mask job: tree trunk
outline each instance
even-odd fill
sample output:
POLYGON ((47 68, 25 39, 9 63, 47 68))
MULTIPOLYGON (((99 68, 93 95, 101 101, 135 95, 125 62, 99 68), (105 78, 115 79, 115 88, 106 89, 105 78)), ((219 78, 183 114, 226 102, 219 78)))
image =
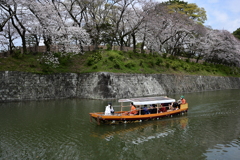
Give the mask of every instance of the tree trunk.
POLYGON ((132 33, 133 43, 133 52, 136 53, 136 40, 135 33, 132 33))

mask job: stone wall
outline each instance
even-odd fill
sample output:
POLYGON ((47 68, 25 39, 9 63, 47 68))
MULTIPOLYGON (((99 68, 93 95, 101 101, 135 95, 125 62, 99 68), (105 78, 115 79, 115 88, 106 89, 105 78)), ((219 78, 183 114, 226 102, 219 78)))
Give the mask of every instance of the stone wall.
POLYGON ((0 102, 9 101, 36 100, 70 98, 76 97, 81 98, 102 99, 117 98, 138 97, 145 96, 164 95, 178 93, 194 92, 227 89, 240 89, 240 78, 228 77, 200 76, 194 76, 162 74, 127 74, 109 73, 105 72, 82 74, 66 73, 47 75, 36 74, 12 71, 2 71, 0 74, 0 102))

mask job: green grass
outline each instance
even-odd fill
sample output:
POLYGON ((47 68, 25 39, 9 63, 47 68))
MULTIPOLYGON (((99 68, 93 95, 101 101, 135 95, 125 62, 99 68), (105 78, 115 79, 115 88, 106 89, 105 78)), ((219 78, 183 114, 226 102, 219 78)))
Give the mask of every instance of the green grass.
POLYGON ((38 60, 42 58, 42 54, 34 55, 28 55, 16 56, 5 58, 0 58, 0 71, 20 71, 36 73, 44 74, 61 73, 67 72, 76 73, 106 72, 123 73, 131 73, 154 74, 158 73, 167 74, 180 74, 195 75, 218 76, 229 76, 240 77, 240 68, 235 67, 231 67, 220 65, 215 65, 207 63, 199 64, 200 63, 189 62, 189 60, 181 60, 175 57, 163 55, 163 56, 158 55, 146 54, 135 53, 131 51, 127 52, 115 51, 100 50, 95 52, 87 52, 82 55, 69 56, 61 57, 59 53, 55 53, 54 55, 59 58, 60 64, 56 67, 42 63, 38 60))

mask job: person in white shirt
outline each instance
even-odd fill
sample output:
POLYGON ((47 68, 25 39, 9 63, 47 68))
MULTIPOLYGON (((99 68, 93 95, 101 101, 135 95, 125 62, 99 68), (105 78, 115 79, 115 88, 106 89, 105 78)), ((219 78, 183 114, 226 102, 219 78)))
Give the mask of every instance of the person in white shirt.
POLYGON ((105 109, 105 115, 113 115, 114 114, 114 110, 111 103, 108 103, 108 104, 105 109))

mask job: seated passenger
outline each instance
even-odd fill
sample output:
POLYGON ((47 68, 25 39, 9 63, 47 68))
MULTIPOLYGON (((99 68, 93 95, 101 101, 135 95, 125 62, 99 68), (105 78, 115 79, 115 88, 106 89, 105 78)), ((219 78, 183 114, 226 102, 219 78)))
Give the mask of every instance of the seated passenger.
POLYGON ((162 112, 166 112, 167 110, 167 108, 162 106, 161 106, 159 110, 160 114, 162 112))
POLYGON ((155 104, 152 105, 153 107, 151 111, 151 114, 153 114, 157 113, 157 109, 155 104))
POLYGON ((179 109, 179 106, 177 102, 174 102, 172 106, 174 109, 174 110, 179 109))
POLYGON ((184 96, 181 96, 179 100, 177 101, 178 105, 179 110, 181 105, 182 104, 186 104, 186 99, 185 101, 184 96))
POLYGON ((153 108, 153 107, 151 104, 150 107, 148 110, 151 115, 153 108))
POLYGON ((131 108, 130 112, 125 112, 124 115, 130 115, 131 114, 136 115, 138 112, 136 108, 133 104, 132 101, 130 104, 131 108))
POLYGON ((113 108, 110 102, 109 102, 105 109, 105 115, 111 115, 111 112, 113 108))
POLYGON ((149 109, 148 111, 147 104, 146 106, 145 104, 143 108, 144 114, 150 114, 149 109))
POLYGON ((184 99, 184 95, 183 97, 182 95, 178 101, 179 104, 186 104, 186 99, 184 99))

